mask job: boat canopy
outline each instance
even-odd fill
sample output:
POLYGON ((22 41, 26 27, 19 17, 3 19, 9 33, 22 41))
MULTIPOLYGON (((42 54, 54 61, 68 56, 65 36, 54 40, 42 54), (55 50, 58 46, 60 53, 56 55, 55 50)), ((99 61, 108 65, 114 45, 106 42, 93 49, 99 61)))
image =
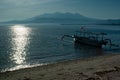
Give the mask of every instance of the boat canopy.
POLYGON ((94 37, 95 39, 99 39, 98 38, 103 40, 105 35, 107 35, 107 33, 99 32, 100 33, 94 32, 83 31, 85 30, 81 31, 76 31, 76 35, 75 33, 76 36, 87 37, 94 37))

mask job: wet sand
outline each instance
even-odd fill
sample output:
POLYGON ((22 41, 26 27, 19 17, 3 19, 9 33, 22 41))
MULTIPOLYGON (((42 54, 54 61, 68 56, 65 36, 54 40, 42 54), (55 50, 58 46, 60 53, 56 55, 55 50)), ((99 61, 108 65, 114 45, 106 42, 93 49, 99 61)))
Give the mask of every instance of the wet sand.
POLYGON ((66 61, 52 64, 36 67, 32 68, 28 68, 19 70, 13 71, 10 72, 10 71, 2 73, 0 73, 0 80, 120 80, 120 55, 103 55, 105 56, 93 57, 94 58, 81 59, 66 61))

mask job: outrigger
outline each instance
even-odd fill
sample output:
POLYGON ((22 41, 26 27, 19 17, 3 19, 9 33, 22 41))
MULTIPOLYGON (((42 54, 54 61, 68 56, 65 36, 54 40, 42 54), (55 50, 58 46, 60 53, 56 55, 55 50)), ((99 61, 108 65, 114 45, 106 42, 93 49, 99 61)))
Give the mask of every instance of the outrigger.
POLYGON ((101 33, 89 32, 85 30, 79 30, 81 31, 76 31, 76 32, 73 36, 67 35, 62 36, 61 40, 62 39, 65 37, 70 37, 74 39, 74 43, 77 44, 83 44, 92 46, 102 48, 103 44, 105 47, 106 45, 110 45, 110 47, 113 46, 118 47, 118 45, 112 44, 111 39, 105 39, 105 37, 104 36, 108 34, 104 33, 101 33))

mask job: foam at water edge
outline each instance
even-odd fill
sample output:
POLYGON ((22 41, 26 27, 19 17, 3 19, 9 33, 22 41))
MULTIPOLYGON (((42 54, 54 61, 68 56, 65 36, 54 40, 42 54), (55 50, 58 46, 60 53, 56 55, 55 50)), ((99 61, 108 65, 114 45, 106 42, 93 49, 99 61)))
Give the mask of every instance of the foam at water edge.
POLYGON ((4 70, 0 71, 2 72, 11 71, 13 71, 26 68, 30 68, 40 66, 47 65, 47 63, 41 63, 42 64, 29 65, 31 64, 25 65, 18 65, 14 67, 8 68, 4 70))

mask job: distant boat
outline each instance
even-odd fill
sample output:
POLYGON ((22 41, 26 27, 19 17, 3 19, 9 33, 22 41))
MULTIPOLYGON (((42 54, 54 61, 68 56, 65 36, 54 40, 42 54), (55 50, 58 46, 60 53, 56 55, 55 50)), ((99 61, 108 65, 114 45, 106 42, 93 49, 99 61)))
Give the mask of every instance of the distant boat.
POLYGON ((118 46, 116 45, 111 43, 111 39, 105 39, 104 36, 108 34, 104 33, 100 33, 90 32, 85 30, 81 28, 81 30, 80 31, 76 31, 76 32, 73 36, 67 35, 62 36, 61 40, 62 39, 65 37, 70 37, 74 39, 74 43, 77 44, 81 44, 88 45, 96 47, 98 47, 102 48, 103 45, 110 45, 110 47, 113 46, 118 46))

